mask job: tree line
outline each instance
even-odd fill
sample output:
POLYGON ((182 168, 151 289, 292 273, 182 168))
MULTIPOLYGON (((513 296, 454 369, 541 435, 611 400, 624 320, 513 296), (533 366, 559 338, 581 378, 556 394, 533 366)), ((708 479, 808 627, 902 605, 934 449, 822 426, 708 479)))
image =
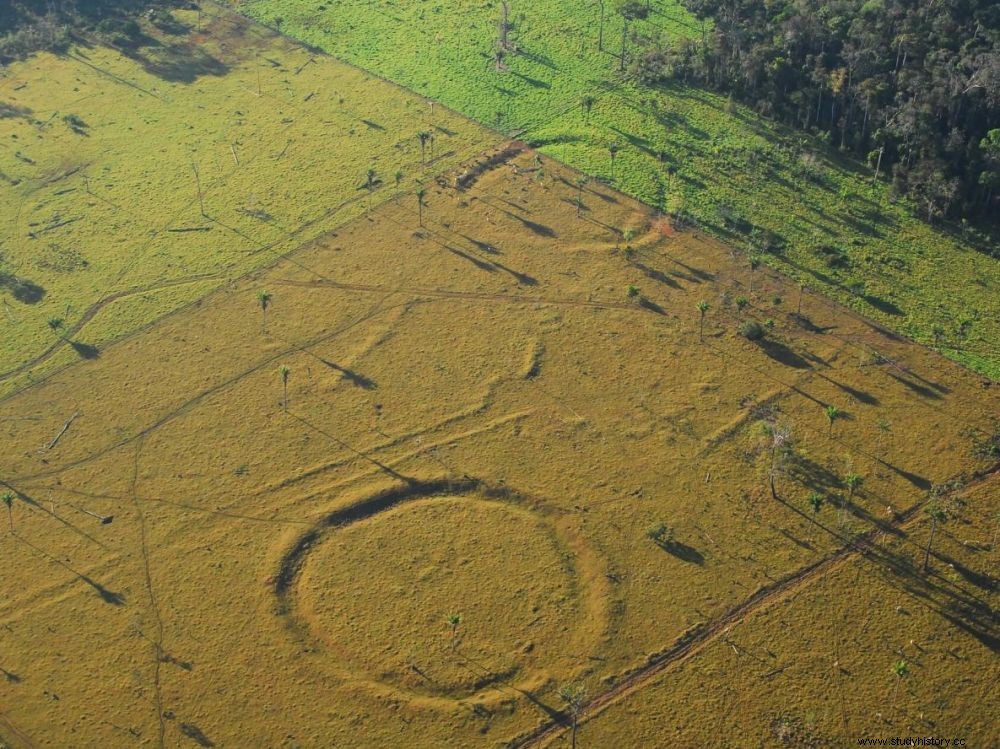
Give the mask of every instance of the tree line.
POLYGON ((895 193, 912 197, 927 218, 981 216, 995 225, 1000 201, 1000 6, 993 0, 781 0, 681 0, 702 24, 692 37, 677 40, 645 39, 633 63, 640 78, 648 83, 673 79, 724 91, 765 115, 801 129, 818 133, 830 144, 867 161, 876 175, 889 177, 895 193))

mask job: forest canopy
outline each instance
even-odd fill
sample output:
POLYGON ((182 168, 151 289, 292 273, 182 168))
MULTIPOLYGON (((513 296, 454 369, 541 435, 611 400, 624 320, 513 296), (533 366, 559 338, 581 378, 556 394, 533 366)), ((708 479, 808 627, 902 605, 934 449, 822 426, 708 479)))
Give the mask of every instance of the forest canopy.
POLYGON ((645 50, 634 62, 638 73, 647 82, 675 78, 726 91, 762 114, 823 136, 829 143, 867 161, 878 174, 891 177, 894 190, 915 200, 927 218, 984 216, 995 225, 1000 194, 1000 5, 993 0, 943 0, 934 3, 906 0, 683 0, 684 5, 702 21, 699 34, 669 43, 646 39, 645 50))

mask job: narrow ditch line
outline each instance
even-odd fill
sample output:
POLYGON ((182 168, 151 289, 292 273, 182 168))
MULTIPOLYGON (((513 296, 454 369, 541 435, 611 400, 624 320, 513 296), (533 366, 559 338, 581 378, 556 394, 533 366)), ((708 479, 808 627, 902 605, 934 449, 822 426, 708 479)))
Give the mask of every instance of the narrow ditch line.
POLYGON ((158 726, 158 745, 161 749, 165 748, 165 724, 161 680, 161 668, 163 660, 163 641, 164 627, 152 579, 147 539, 147 524, 145 514, 137 493, 138 471, 143 441, 142 436, 137 440, 133 460, 132 473, 129 492, 131 500, 139 516, 140 532, 140 551, 143 561, 145 582, 150 603, 150 608, 155 624, 155 639, 151 640, 154 651, 154 692, 158 726))

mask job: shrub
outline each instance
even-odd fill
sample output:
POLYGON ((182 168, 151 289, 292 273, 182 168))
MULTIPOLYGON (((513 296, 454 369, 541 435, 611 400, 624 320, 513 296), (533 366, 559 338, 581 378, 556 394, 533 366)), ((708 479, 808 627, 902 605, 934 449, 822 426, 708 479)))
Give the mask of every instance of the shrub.
POLYGON ((766 335, 766 330, 762 325, 755 321, 745 321, 739 328, 739 333, 748 340, 753 341, 758 341, 764 339, 766 335))

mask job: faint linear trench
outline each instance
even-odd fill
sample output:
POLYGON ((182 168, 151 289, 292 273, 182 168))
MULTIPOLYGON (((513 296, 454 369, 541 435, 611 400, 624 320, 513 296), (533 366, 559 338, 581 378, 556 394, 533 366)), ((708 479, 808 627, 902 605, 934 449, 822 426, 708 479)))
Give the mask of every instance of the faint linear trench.
POLYGON ((538 304, 585 307, 599 309, 620 309, 638 312, 647 312, 644 308, 636 304, 592 301, 582 299, 558 298, 524 295, 513 295, 494 293, 453 291, 425 288, 392 288, 374 285, 343 283, 327 279, 318 279, 307 281, 300 281, 289 279, 276 280, 277 284, 304 287, 324 287, 350 291, 377 293, 404 293, 418 296, 464 300, 498 301, 516 304, 538 304))

